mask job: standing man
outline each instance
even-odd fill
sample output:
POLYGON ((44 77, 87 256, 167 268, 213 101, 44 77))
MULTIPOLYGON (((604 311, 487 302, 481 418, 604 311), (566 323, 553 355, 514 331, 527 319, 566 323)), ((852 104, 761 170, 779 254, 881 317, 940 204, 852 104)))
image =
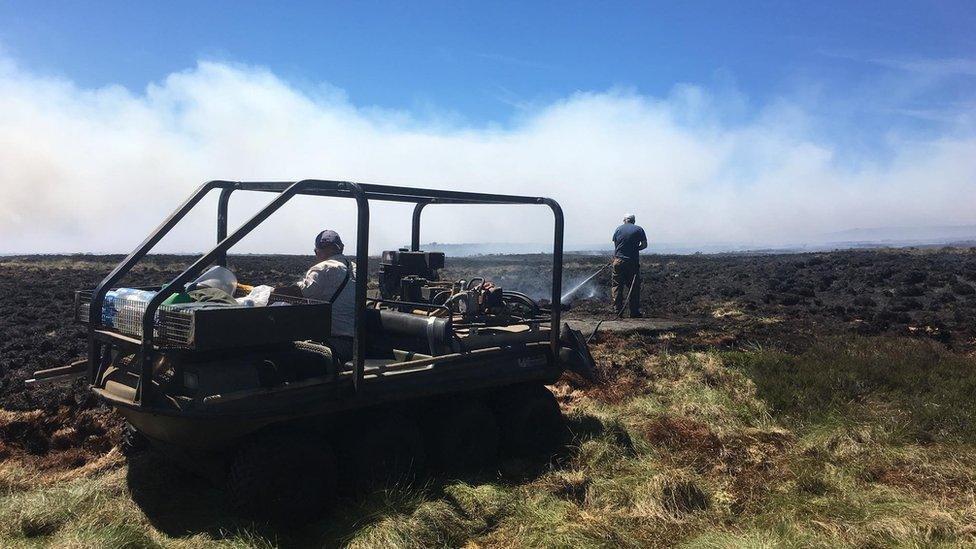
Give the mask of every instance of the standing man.
POLYGON ((615 230, 613 237, 615 251, 612 263, 612 292, 615 310, 619 315, 622 311, 623 301, 628 292, 630 293, 629 304, 631 318, 639 318, 643 316, 640 310, 640 289, 641 283, 639 263, 639 251, 647 248, 647 238, 643 228, 635 224, 635 215, 628 214, 623 219, 624 223, 615 230))

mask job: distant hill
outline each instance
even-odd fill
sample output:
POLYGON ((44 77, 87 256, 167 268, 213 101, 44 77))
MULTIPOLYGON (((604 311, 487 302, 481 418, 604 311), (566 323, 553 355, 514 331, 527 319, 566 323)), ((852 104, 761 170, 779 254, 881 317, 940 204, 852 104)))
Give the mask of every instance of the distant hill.
POLYGON ((819 237, 826 243, 838 242, 845 243, 891 243, 908 245, 925 243, 936 244, 976 240, 976 225, 960 225, 956 226, 902 227, 857 228, 823 234, 819 237))
POLYGON ((522 254, 547 253, 552 251, 552 244, 542 243, 444 243, 433 242, 420 245, 423 251, 439 251, 453 257, 496 254, 522 254))
MULTIPOLYGON (((952 226, 857 228, 816 235, 807 239, 794 242, 771 244, 758 242, 746 244, 736 243, 691 243, 651 241, 648 252, 653 253, 687 254, 702 253, 772 252, 781 253, 884 247, 933 246, 947 245, 972 246, 976 243, 976 225, 958 225, 952 226)), ((522 254, 547 253, 551 251, 551 243, 445 243, 431 242, 420 246, 424 251, 441 251, 452 257, 499 254, 522 254)), ((610 244, 578 244, 566 243, 565 252, 605 254, 612 251, 610 244)))

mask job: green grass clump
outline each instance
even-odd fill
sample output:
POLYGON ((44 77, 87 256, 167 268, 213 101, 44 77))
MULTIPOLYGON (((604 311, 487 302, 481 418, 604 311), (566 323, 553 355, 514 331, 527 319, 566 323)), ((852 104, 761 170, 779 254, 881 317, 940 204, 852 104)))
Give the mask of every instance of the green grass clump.
POLYGON ((8 461, 0 466, 0 547, 266 547, 285 546, 417 548, 438 547, 811 547, 952 546, 976 544, 976 455, 971 424, 974 361, 924 341, 861 338, 824 340, 799 356, 761 350, 747 352, 654 354, 637 337, 605 340, 594 348, 604 381, 594 386, 557 385, 573 440, 565 453, 539 469, 505 461, 497 474, 462 480, 434 480, 410 487, 395 487, 340 502, 330 514, 304 528, 283 530, 242 522, 227 513, 221 492, 152 457, 59 483, 8 461))
POLYGON ((772 411, 788 419, 824 421, 829 415, 855 416, 876 404, 886 404, 909 422, 903 426, 922 439, 976 441, 976 384, 976 359, 951 353, 938 343, 927 339, 887 338, 830 338, 818 342, 801 355, 794 355, 773 351, 723 353, 723 361, 731 367, 743 371, 753 380, 758 390, 758 397, 767 403, 772 411))

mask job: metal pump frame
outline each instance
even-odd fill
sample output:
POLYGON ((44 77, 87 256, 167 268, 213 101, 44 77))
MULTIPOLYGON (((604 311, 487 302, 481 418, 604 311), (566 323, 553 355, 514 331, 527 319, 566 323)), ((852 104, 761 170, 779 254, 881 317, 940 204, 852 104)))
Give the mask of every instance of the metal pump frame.
MULTIPOLYGON (((95 384, 110 361, 112 343, 135 348, 140 364, 140 376, 136 400, 140 406, 150 401, 154 344, 154 317, 163 301, 197 277, 211 264, 226 265, 227 251, 294 196, 302 195, 352 198, 357 202, 357 235, 356 262, 368 270, 369 200, 415 203, 412 219, 411 250, 418 251, 420 244, 421 215, 425 207, 432 204, 525 204, 549 206, 554 216, 550 349, 554 360, 559 360, 560 322, 564 220, 561 206, 551 198, 437 190, 325 180, 307 179, 293 182, 240 182, 216 180, 203 184, 100 282, 94 291, 89 310, 89 344, 88 359, 90 383, 95 384), (221 189, 217 207, 217 244, 164 286, 145 306, 141 340, 103 328, 101 324, 101 313, 106 293, 127 273, 208 194, 215 189, 221 189), (277 193, 276 197, 232 233, 228 234, 228 213, 230 196, 236 191, 251 191, 277 193)), ((365 359, 365 316, 368 276, 357 276, 355 292, 356 308, 354 320, 354 387, 357 392, 362 388, 365 359)))

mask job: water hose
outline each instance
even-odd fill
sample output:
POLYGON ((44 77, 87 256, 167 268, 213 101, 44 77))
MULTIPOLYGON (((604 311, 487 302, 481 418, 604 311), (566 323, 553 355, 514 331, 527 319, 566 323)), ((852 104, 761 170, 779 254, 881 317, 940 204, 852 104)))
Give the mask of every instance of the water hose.
MULTIPOLYGON (((631 296, 635 285, 638 274, 635 274, 633 278, 625 300, 616 314, 616 318, 621 318, 625 307, 629 305, 631 296)), ((587 344, 592 340, 603 323, 607 319, 604 319, 599 321, 593 332, 591 334, 586 340, 587 344)))

